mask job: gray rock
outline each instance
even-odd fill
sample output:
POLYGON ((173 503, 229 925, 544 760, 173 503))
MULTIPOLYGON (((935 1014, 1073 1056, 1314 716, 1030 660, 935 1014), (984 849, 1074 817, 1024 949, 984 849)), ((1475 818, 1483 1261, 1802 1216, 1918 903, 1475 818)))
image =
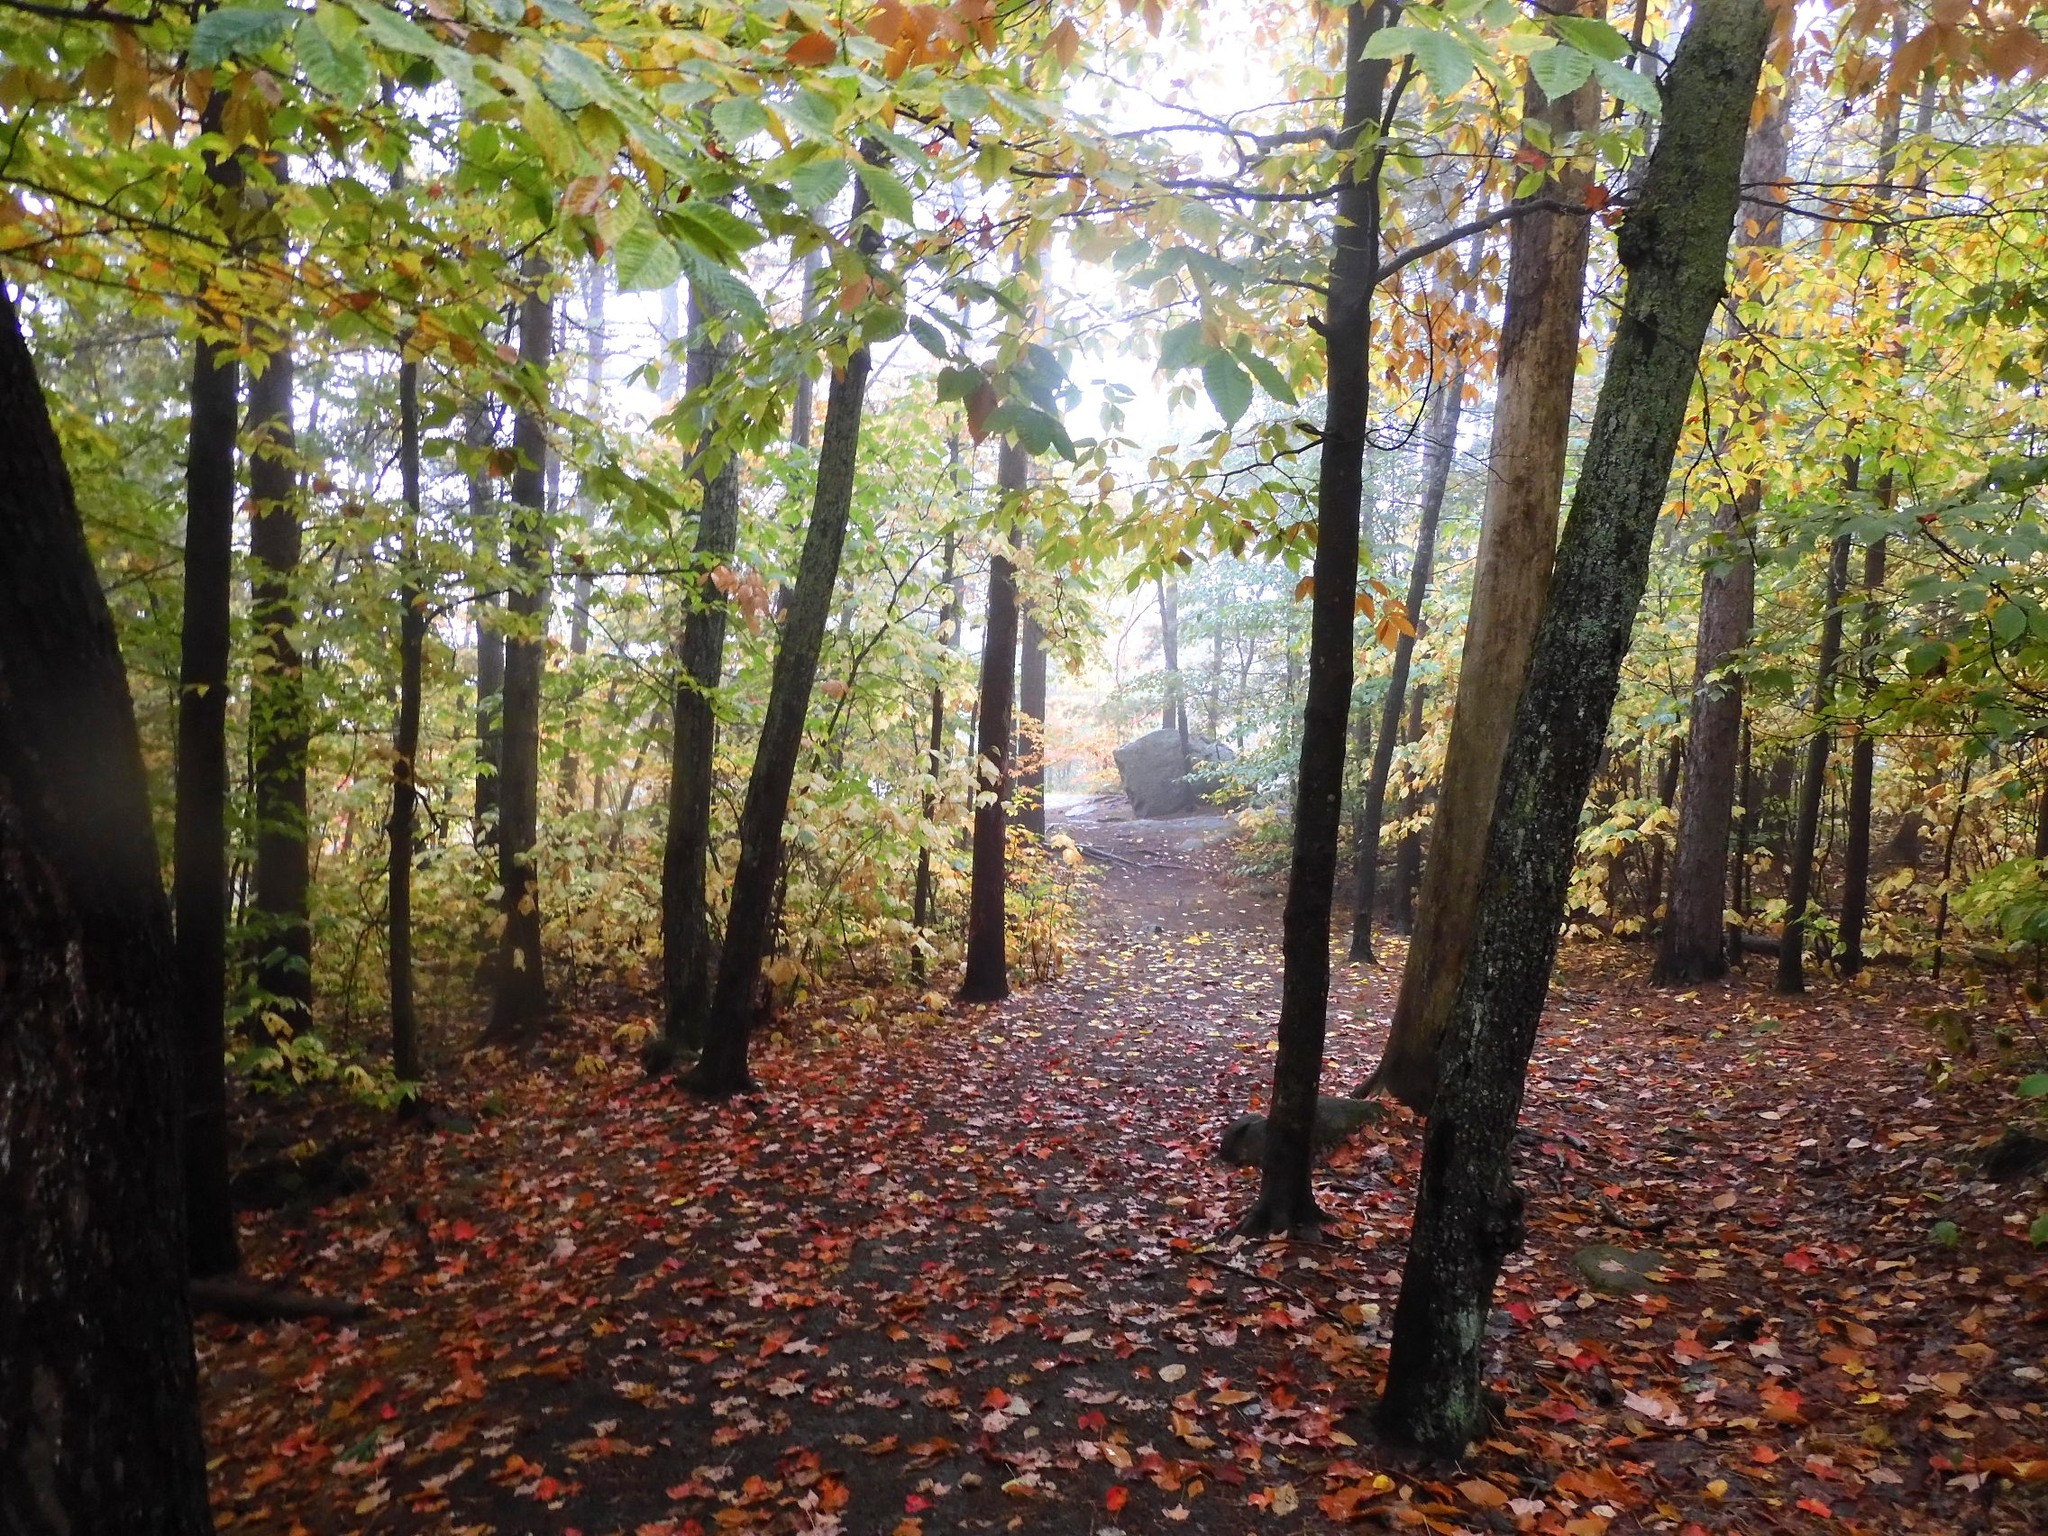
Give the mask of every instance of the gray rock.
MULTIPOLYGON (((1311 1145, 1316 1153, 1325 1153, 1345 1143, 1363 1127, 1380 1123, 1386 1114, 1385 1106, 1376 1101, 1330 1096, 1319 1097, 1311 1145)), ((1219 1143, 1219 1157, 1236 1167, 1262 1166, 1265 1157, 1267 1117, 1248 1113, 1228 1126, 1219 1143)))
POLYGON ((1662 1267, 1661 1257, 1654 1253, 1634 1252, 1606 1244, 1592 1244, 1573 1254, 1571 1262, 1589 1287, 1605 1294, 1618 1296, 1661 1291, 1665 1287, 1650 1278, 1650 1273, 1662 1267))
POLYGON ((1188 814, 1206 803, 1201 767, 1231 761, 1235 755, 1228 746, 1190 735, 1187 756, 1183 758, 1179 733, 1162 727, 1117 748, 1113 755, 1124 791, 1136 819, 1152 819, 1188 814))

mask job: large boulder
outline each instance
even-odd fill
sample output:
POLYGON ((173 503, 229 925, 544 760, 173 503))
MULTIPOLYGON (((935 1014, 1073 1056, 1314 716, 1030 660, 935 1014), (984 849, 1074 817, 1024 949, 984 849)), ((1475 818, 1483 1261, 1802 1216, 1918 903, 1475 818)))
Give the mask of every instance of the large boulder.
POLYGON ((1200 768, 1233 760, 1235 755, 1228 746, 1189 735, 1185 757, 1178 731, 1161 727, 1117 749, 1113 754, 1123 790, 1137 819, 1152 819, 1187 814, 1202 808, 1205 798, 1200 768))

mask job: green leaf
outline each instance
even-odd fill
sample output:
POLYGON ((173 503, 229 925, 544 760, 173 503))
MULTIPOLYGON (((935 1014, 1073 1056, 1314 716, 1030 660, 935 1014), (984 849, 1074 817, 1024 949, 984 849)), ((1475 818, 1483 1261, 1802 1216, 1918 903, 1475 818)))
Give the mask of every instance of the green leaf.
POLYGON ((672 287, 681 275, 681 261, 675 246, 645 219, 635 224, 620 237, 613 254, 619 292, 657 291, 672 287))
POLYGON ((751 94, 722 99, 711 108, 710 115, 714 127, 726 144, 735 146, 752 137, 769 131, 769 117, 760 100, 751 94))
POLYGON ((2037 1246, 2048 1246, 2048 1211, 2036 1217, 2030 1225, 2028 1231, 2029 1242, 2037 1246))
POLYGON ((1402 26, 1376 31, 1364 47, 1363 56, 1367 58, 1393 58, 1412 55, 1434 92, 1441 98, 1451 96, 1471 78, 1476 68, 1476 57, 1470 45, 1450 33, 1422 28, 1402 26))
POLYGON ((758 297, 744 280, 730 269, 715 262, 693 247, 685 244, 675 250, 682 268, 694 288, 700 290, 711 305, 752 325, 765 324, 767 314, 758 297))
POLYGON ((1557 46, 1532 54, 1529 59, 1530 74, 1547 98, 1556 102, 1575 91, 1591 77, 1594 65, 1593 58, 1574 47, 1557 46))
POLYGON ((798 206, 808 211, 816 210, 830 203, 846 187, 850 168, 845 160, 833 156, 807 161, 793 168, 789 175, 789 189, 798 206))
POLYGON ((1953 1248, 1959 1245, 1961 1240, 1961 1230, 1955 1222, 1944 1219, 1934 1223, 1930 1231, 1931 1238, 1940 1245, 1953 1248))
POLYGON ((911 192, 885 168, 862 162, 855 167, 871 202, 884 215, 906 225, 915 225, 915 210, 911 192))
POLYGON ((1630 50, 1628 39, 1609 23, 1592 18, 1571 16, 1556 16, 1551 18, 1551 27, 1559 37, 1577 49, 1597 59, 1618 61, 1627 57, 1630 50))
POLYGON ((1662 99, 1655 83, 1645 75, 1633 72, 1614 62, 1604 59, 1594 59, 1593 69, 1602 86, 1622 102, 1648 115, 1659 115, 1662 109, 1662 99))
POLYGON ((836 102, 814 90, 803 88, 781 105, 784 116, 807 136, 822 143, 837 145, 844 139, 839 129, 839 108, 836 102))
POLYGON ((1168 330, 1162 339, 1158 367, 1168 372, 1195 365, 1204 350, 1203 323, 1199 320, 1193 320, 1168 330))
POLYGON ((375 0, 351 0, 351 8, 361 17, 372 40, 380 46, 392 51, 434 59, 443 52, 443 47, 422 27, 375 0))
POLYGON ((991 111, 992 104, 988 93, 979 87, 971 84, 961 84, 949 88, 941 93, 940 101, 956 120, 969 123, 991 111))
POLYGON ((1252 351, 1248 344, 1243 344, 1236 353, 1237 357, 1269 395, 1289 406, 1298 405, 1298 397, 1286 378, 1274 364, 1252 351))
POLYGON ((298 12, 282 7, 229 7, 206 12, 191 31, 188 58, 193 68, 211 68, 231 57, 256 53, 281 40, 297 19, 298 12))
POLYGON ((2026 1098, 2037 1098, 2048 1097, 2048 1073, 2036 1073, 2022 1079, 2016 1087, 2020 1096, 2026 1098))
POLYGON ((300 65, 310 85, 346 106, 358 105, 374 84, 374 71, 355 35, 362 27, 352 14, 330 5, 322 5, 315 14, 303 16, 294 31, 294 47, 300 65))
POLYGON ((2021 604, 2007 600, 1991 611, 1991 628, 1997 639, 2008 644, 2018 641, 2026 635, 2030 626, 2028 612, 2021 604))
POLYGON ((1205 389, 1212 404, 1227 423, 1233 426, 1247 411, 1252 401, 1253 389, 1251 378, 1230 354, 1219 349, 1210 353, 1203 362, 1202 371, 1205 389))
POLYGON ((709 198, 698 197, 687 200, 668 211, 667 222, 683 237, 723 264, 733 264, 741 253, 761 243, 765 237, 756 227, 709 198))

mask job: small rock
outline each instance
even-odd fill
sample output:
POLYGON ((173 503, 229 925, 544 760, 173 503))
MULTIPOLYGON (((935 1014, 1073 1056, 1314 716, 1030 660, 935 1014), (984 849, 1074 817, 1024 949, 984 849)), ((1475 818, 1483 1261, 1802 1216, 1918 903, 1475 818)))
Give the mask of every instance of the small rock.
POLYGON ((1637 1253, 1606 1244, 1593 1244, 1581 1249, 1573 1255, 1571 1263, 1590 1287, 1605 1294, 1618 1296, 1660 1291, 1665 1287, 1650 1278, 1650 1272, 1662 1267, 1660 1256, 1653 1253, 1637 1253))

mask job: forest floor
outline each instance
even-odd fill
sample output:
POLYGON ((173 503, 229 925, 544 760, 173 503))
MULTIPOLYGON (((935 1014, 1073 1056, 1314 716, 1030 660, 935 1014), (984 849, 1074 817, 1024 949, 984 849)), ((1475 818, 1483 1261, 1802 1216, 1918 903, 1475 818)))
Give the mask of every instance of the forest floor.
MULTIPOLYGON (((1069 830, 1099 854, 1087 928, 1064 978, 991 1009, 940 1011, 941 999, 888 995, 864 1025, 836 1008, 765 1045, 758 1096, 707 1106, 642 1077, 621 1027, 650 1017, 645 999, 578 1014, 543 1050, 467 1058, 436 1089, 463 1121, 424 1131, 330 1113, 291 1132, 355 1133, 369 1186, 315 1210, 251 1215, 243 1228, 250 1271, 373 1304, 359 1323, 200 1324, 216 1511, 223 1531, 549 1533, 1323 1532, 1346 1524, 1419 1531, 2027 1531, 2048 1529, 2048 1263, 2023 1240, 2036 1189, 1974 1182, 2008 1093, 1929 1087, 1925 989, 1894 978, 1775 999, 1761 974, 1698 992, 1651 989, 1641 948, 1568 947, 1534 1068, 1521 1160, 1531 1234, 1507 1270, 1493 1329, 1506 1421, 1458 1468, 1424 1468, 1376 1444, 1366 1420, 1382 1368, 1420 1150, 1416 1121, 1399 1112, 1337 1153, 1317 1177, 1332 1222, 1324 1245, 1239 1244, 1225 1235, 1257 1184, 1213 1155, 1219 1130, 1263 1095, 1279 988, 1276 898, 1233 874, 1218 820, 1132 824, 1092 807, 1069 830), (1588 1283, 1601 1258, 1640 1271, 1631 1296, 1588 1283)), ((1338 969, 1327 1084, 1348 1089, 1375 1060, 1396 970, 1338 969)))

